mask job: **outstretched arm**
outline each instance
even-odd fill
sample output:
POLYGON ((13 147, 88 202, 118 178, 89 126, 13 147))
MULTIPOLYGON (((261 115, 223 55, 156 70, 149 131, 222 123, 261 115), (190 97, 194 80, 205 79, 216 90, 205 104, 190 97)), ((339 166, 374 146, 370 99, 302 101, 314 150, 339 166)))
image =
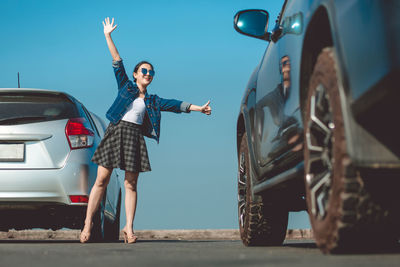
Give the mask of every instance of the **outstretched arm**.
POLYGON ((189 111, 199 111, 207 115, 210 115, 211 114, 211 110, 212 110, 210 106, 209 107, 210 101, 208 101, 205 105, 201 106, 194 105, 192 104, 189 109, 191 110, 189 111))
POLYGON ((111 33, 114 31, 117 26, 118 25, 114 25, 114 18, 112 18, 111 24, 108 16, 103 22, 105 38, 106 38, 107 44, 111 54, 112 58, 116 61, 120 61, 121 59, 117 49, 111 37, 111 33))
POLYGON ((178 113, 185 112, 187 113, 191 111, 198 111, 210 116, 211 112, 210 101, 208 101, 205 105, 201 106, 194 105, 189 103, 174 99, 166 99, 157 97, 157 101, 156 101, 159 105, 161 111, 166 111, 178 113))

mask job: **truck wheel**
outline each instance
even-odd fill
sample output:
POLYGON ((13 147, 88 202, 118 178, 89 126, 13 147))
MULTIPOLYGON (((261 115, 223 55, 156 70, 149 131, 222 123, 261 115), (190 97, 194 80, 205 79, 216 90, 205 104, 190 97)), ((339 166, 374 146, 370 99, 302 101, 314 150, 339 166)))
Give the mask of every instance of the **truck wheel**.
POLYGON ((363 176, 353 165, 347 151, 337 71, 338 67, 332 48, 325 48, 319 55, 310 80, 309 89, 304 117, 305 145, 304 151, 306 195, 309 215, 317 246, 325 253, 363 251, 395 240, 392 230, 388 222, 389 212, 371 198, 371 192, 367 190, 363 176))
POLYGON ((287 209, 283 208, 278 205, 274 205, 274 201, 263 201, 261 196, 254 197, 252 193, 250 173, 250 162, 247 141, 247 135, 244 134, 241 141, 238 163, 238 211, 240 234, 242 242, 247 246, 268 246, 281 245, 285 239, 288 220, 288 213, 287 209))

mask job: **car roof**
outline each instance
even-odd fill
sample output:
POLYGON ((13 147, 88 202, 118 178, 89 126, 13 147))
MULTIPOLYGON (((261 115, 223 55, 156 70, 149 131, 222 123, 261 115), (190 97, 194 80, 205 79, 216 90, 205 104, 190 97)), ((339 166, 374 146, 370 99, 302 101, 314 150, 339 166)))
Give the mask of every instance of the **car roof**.
MULTIPOLYGON (((79 103, 82 105, 83 105, 81 102, 74 97, 67 93, 60 91, 47 89, 29 88, 0 88, 0 92, 32 92, 47 93, 58 94, 62 94, 68 97, 71 101, 79 103)), ((96 115, 100 120, 104 123, 104 122, 101 118, 96 115)), ((89 111, 91 114, 95 114, 93 113, 89 111)))
POLYGON ((20 93, 26 92, 45 93, 55 94, 57 95, 61 94, 64 95, 72 101, 76 102, 80 102, 78 100, 69 94, 62 91, 53 90, 47 89, 27 88, 0 88, 0 92, 14 92, 12 93, 18 92, 22 92, 20 93))
POLYGON ((0 88, 0 91, 7 92, 39 92, 56 93, 60 93, 68 95, 67 93, 61 91, 45 89, 29 88, 0 88))

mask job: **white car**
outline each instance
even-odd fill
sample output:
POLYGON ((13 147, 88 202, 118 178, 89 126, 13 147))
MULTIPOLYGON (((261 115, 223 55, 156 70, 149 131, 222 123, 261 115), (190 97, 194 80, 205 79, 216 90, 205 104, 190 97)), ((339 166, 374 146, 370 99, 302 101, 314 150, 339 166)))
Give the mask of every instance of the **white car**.
MULTIPOLYGON (((0 88, 0 230, 41 228, 57 230, 61 228, 82 229, 87 206, 89 192, 95 181, 97 172, 97 165, 91 162, 91 158, 105 131, 106 125, 99 117, 89 111, 75 98, 65 93, 51 90, 11 88, 0 88)), ((101 207, 94 218, 93 237, 99 240, 103 238, 108 241, 119 240, 119 229, 121 197, 121 186, 114 170, 101 207)))

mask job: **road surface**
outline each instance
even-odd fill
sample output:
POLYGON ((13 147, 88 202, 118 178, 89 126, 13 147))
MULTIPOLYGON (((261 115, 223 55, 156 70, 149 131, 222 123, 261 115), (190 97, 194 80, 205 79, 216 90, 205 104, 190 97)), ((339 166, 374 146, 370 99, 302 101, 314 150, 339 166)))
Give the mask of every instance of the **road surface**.
POLYGON ((400 247, 388 252, 378 254, 352 255, 323 255, 311 240, 286 241, 282 247, 244 247, 240 241, 233 241, 209 240, 205 241, 171 240, 142 240, 134 244, 128 245, 121 242, 117 243, 101 243, 81 244, 77 241, 67 240, 0 240, 0 266, 31 266, 50 267, 109 266, 113 267, 136 266, 302 266, 306 267, 313 266, 335 267, 340 266, 360 266, 364 267, 389 266, 400 266, 400 247))

